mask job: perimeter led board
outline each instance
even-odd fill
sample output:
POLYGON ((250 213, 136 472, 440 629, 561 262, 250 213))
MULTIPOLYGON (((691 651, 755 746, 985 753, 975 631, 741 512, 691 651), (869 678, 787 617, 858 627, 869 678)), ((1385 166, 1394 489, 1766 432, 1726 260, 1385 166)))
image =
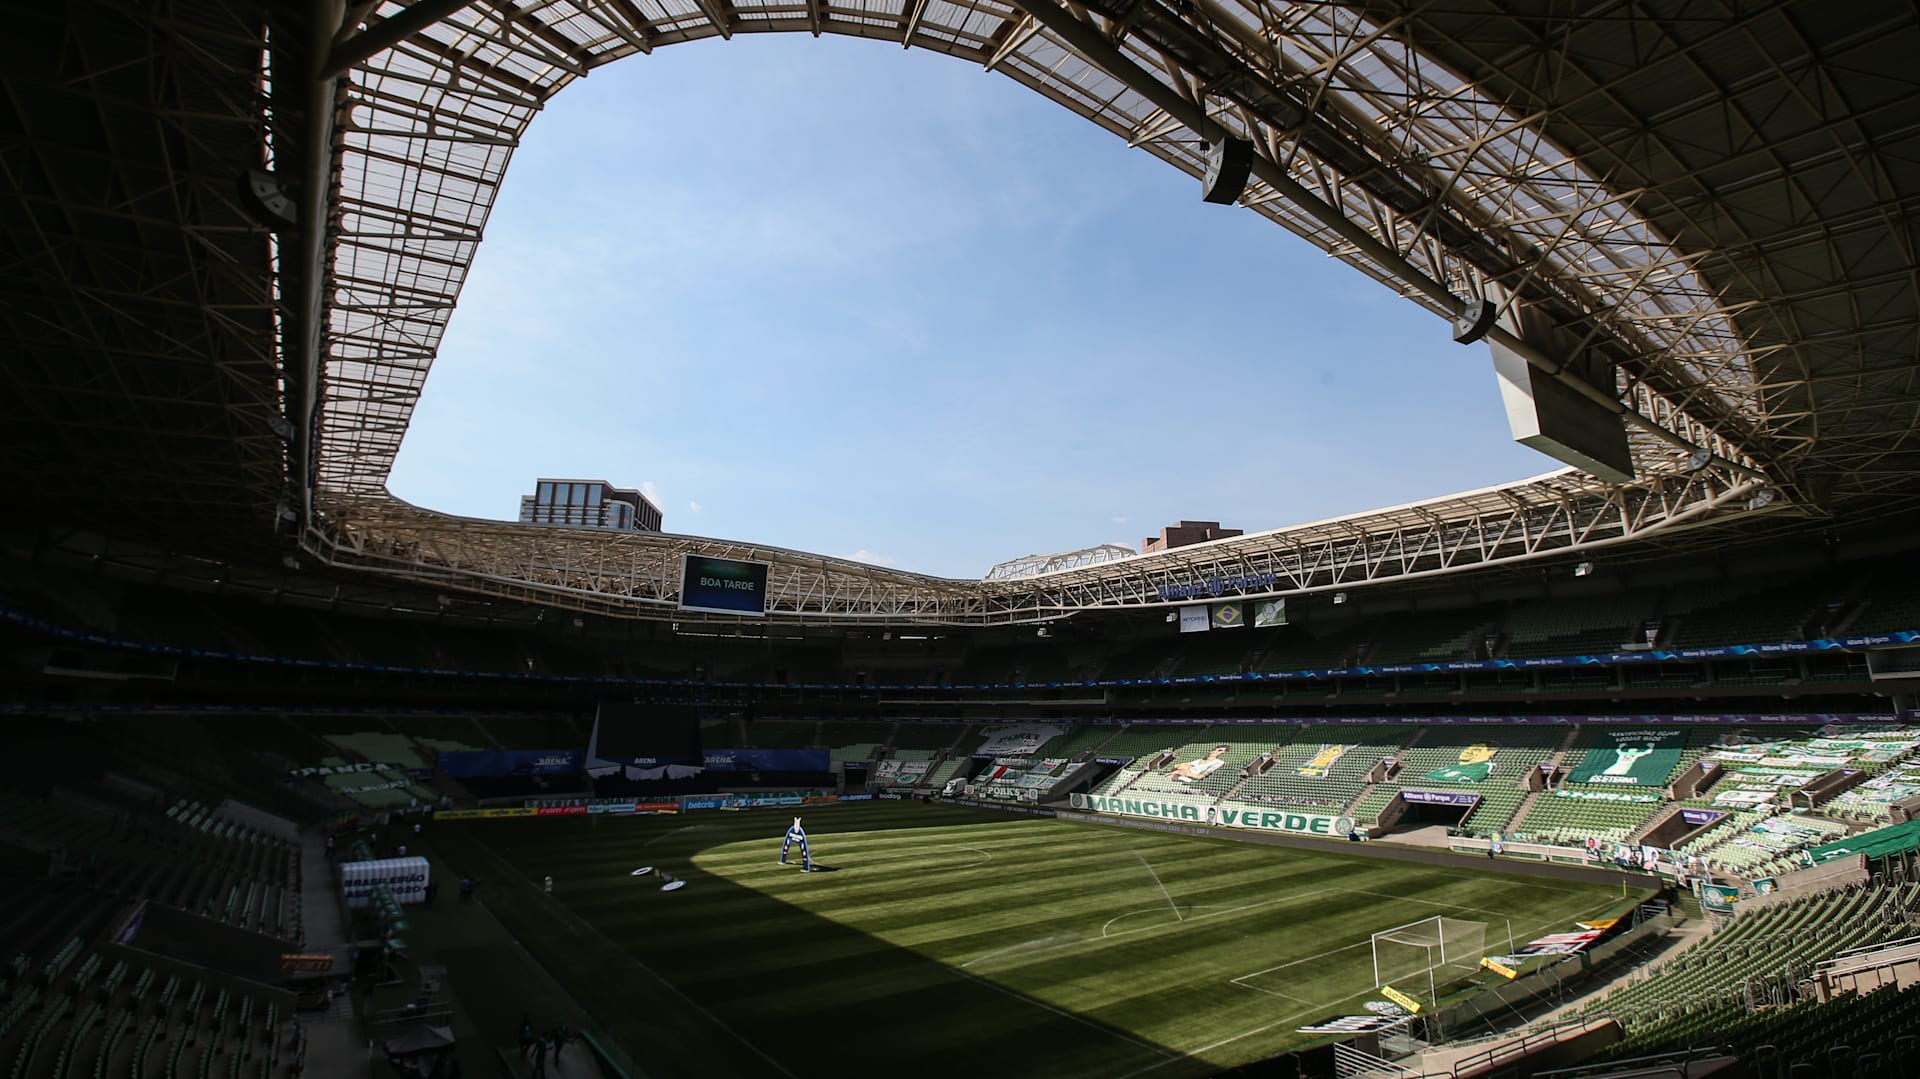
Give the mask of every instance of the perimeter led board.
POLYGON ((766 609, 766 588, 770 564, 765 563, 689 555, 683 556, 682 584, 679 607, 683 610, 727 614, 763 616, 766 609))

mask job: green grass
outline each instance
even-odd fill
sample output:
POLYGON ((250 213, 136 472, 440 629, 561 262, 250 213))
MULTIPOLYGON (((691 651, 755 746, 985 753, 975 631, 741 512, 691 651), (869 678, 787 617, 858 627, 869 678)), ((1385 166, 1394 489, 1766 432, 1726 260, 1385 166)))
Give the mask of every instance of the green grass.
POLYGON ((440 826, 439 849, 455 866, 484 878, 488 906, 653 1075, 827 1075, 884 1067, 925 1075, 1091 1077, 1204 1075, 1311 1041, 1295 1027, 1375 1000, 1368 934, 1439 913, 1488 922, 1488 949, 1505 950, 1508 922, 1520 943, 1618 903, 1618 889, 1401 863, 943 806, 878 804, 806 810, 816 862, 835 871, 809 874, 774 864, 788 816, 772 810, 635 819, 514 820, 440 826), (655 880, 628 875, 638 865, 655 865, 689 881, 679 893, 660 893, 655 880), (532 884, 550 873, 559 883, 549 898, 532 884))

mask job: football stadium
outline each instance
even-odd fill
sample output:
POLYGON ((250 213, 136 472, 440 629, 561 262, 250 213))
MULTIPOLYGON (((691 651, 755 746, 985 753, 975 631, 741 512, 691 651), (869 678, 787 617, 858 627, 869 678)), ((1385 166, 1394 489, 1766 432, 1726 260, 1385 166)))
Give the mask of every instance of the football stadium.
MULTIPOLYGON (((803 1077, 886 1071, 935 1076, 1920 1076, 1920 85, 1920 17, 1909 3, 1106 0, 76 0, 9 7, 1 40, 0 553, 0 1069, 13 1079, 356 1076, 803 1077), (1333 259, 1473 366, 1541 475, 1310 522, 1181 522, 1146 543, 1031 554, 966 578, 664 527, 650 498, 603 483, 541 479, 514 522, 449 513, 393 494, 394 472, 516 151, 564 89, 603 66, 683 43, 724 73, 750 35, 848 39, 1009 86, 1147 162, 1259 239, 1333 259)), ((1297 467, 1367 469, 1333 444, 1297 467)), ((1357 372, 1373 349, 1364 323, 1343 331, 1357 372)), ((882 400, 910 422, 926 402, 882 400)))

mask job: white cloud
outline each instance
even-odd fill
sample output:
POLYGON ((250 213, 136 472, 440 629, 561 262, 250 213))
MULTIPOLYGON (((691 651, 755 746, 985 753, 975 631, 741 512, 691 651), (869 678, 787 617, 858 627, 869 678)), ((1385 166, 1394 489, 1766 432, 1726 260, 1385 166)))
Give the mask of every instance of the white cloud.
POLYGON ((895 561, 893 557, 862 549, 845 556, 849 560, 861 562, 880 567, 891 567, 895 565, 895 561))
POLYGON ((1124 516, 1113 516, 1110 522, 1117 525, 1122 524, 1126 524, 1128 521, 1128 517, 1124 516))
POLYGON ((664 502, 662 493, 656 484, 650 480, 642 483, 641 490, 643 495, 656 506, 661 506, 664 502))
POLYGON ((690 501, 688 504, 689 511, 696 514, 702 511, 702 505, 696 501, 690 501))

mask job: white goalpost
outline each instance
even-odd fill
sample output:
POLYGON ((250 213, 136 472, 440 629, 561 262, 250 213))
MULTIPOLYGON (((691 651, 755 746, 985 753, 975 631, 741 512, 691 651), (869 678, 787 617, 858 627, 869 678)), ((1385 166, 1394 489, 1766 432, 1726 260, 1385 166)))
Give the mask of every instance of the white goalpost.
POLYGON ((1371 937, 1375 986, 1394 988, 1417 995, 1420 981, 1427 984, 1426 1003, 1431 1004, 1437 996, 1437 985, 1473 971, 1485 954, 1485 922, 1434 916, 1374 933, 1371 937))

